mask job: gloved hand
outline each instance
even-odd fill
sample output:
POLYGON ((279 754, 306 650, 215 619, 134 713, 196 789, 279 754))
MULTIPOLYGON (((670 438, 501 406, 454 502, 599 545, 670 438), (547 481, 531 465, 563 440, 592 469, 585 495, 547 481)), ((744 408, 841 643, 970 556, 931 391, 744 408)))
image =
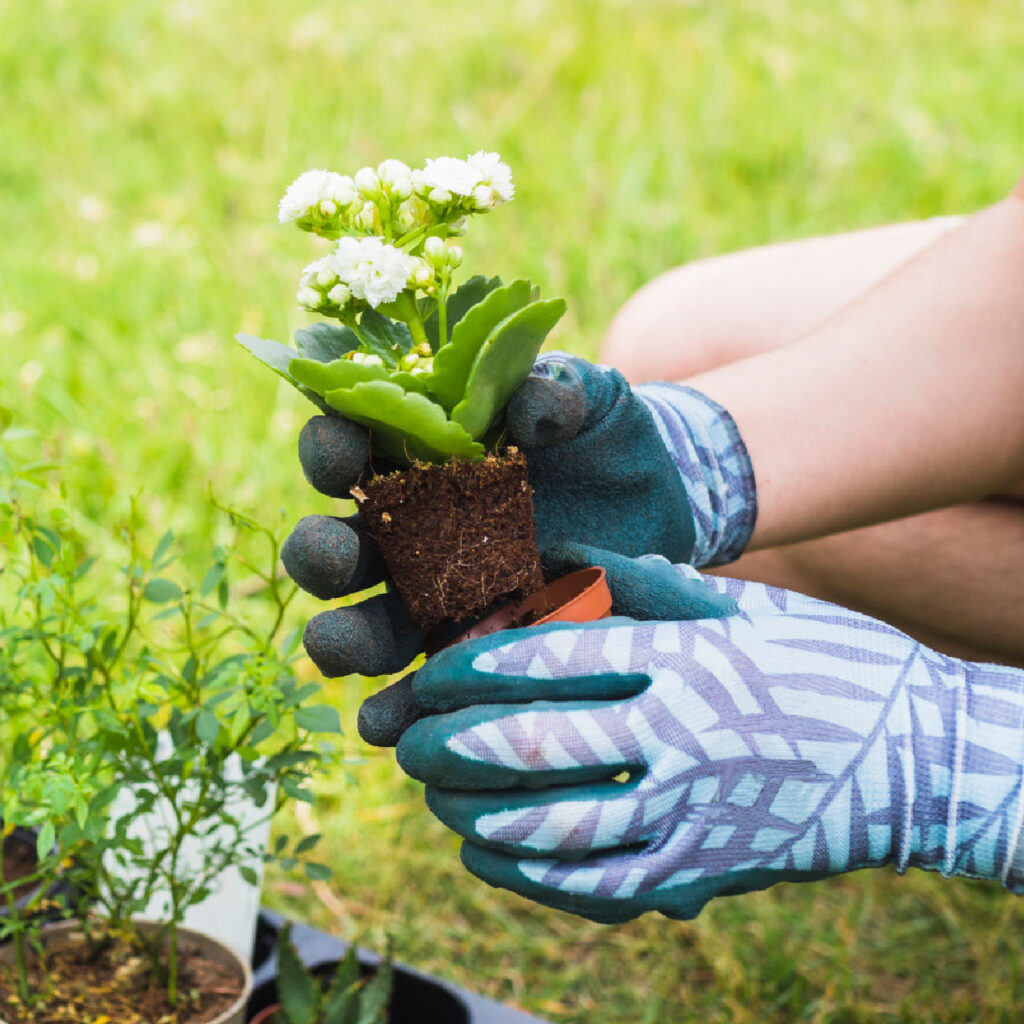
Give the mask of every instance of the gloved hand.
MULTIPOLYGON (((542 554, 570 540, 626 555, 657 553, 676 561, 720 562, 738 557, 750 536, 756 512, 753 476, 745 450, 729 415, 700 393, 668 384, 631 389, 619 373, 559 352, 543 357, 508 405, 506 420, 508 441, 526 452, 532 488, 538 541, 542 554)), ((389 593, 349 607, 325 612, 310 621, 303 637, 308 652, 325 676, 385 674, 402 670, 422 648, 422 634, 412 626, 397 594, 389 593)), ((284 546, 281 558, 294 581, 319 598, 330 599, 367 588, 385 577, 383 562, 357 516, 346 519, 313 515, 302 520, 284 546)), ((344 498, 370 461, 366 431, 339 417, 318 416, 309 421, 300 435, 299 456, 308 480, 326 495, 344 498)), ((408 682, 361 716, 361 730, 371 742, 390 742, 397 722, 410 720, 408 682), (380 714, 388 720, 379 730, 372 720, 380 714)), ((373 469, 384 473, 389 467, 374 460, 373 469)))
MULTIPOLYGON (((463 864, 481 880, 599 922, 623 922, 651 909, 680 920, 695 917, 709 899, 888 863, 1000 881, 1014 892, 1023 892, 1024 671, 966 662, 936 653, 882 622, 802 595, 753 583, 705 577, 704 586, 736 598, 740 611, 731 617, 696 621, 639 622, 621 617, 583 625, 557 624, 501 633, 457 645, 436 655, 415 675, 414 694, 430 714, 406 730, 397 747, 399 764, 426 785, 427 806, 463 838, 463 864)), ((679 576, 700 581, 694 569, 676 566, 679 576)))

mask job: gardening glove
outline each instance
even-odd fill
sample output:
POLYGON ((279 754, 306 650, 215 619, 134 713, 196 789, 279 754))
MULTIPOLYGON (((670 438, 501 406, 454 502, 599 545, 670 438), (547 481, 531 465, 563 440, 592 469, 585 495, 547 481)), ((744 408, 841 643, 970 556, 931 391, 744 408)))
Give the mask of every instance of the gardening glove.
MULTIPOLYGON (((744 447, 729 414, 699 393, 672 385, 650 385, 632 390, 618 372, 558 352, 541 358, 506 410, 507 439, 527 453, 539 547, 543 553, 560 542, 577 541, 622 554, 658 553, 676 561, 693 559, 702 564, 738 558, 752 531, 756 509, 753 473, 744 447)), ((422 648, 423 634, 412 626, 399 596, 390 592, 352 606, 322 613, 310 621, 303 637, 308 653, 326 676, 399 672, 422 648)), ((284 546, 282 557, 287 571, 303 589, 328 600, 364 589, 386 577, 383 563, 357 515, 346 519, 312 515, 302 520, 284 546)), ((337 416, 317 416, 304 426, 299 443, 300 461, 309 482, 326 495, 344 498, 370 462, 367 434, 362 428, 337 416)), ((387 696, 398 702, 388 717, 388 728, 409 717, 407 684, 387 696)), ((375 712, 362 716, 378 743, 390 732, 372 731, 372 718, 388 706, 378 701, 375 712)), ((373 459, 372 469, 384 473, 389 467, 373 459)))
MULTIPOLYGON (((620 617, 583 625, 555 624, 505 632, 460 644, 435 655, 415 676, 415 697, 433 715, 409 727, 397 746, 399 764, 426 785, 426 801, 433 813, 463 837, 462 860, 473 875, 536 901, 601 922, 622 922, 651 909, 681 920, 695 917, 711 898, 889 864, 1000 881, 1014 892, 1023 892, 1024 671, 944 657, 879 621, 809 597, 759 584, 706 577, 703 586, 736 599, 740 611, 731 617, 691 621, 642 622, 620 617)), ((702 580, 694 570, 679 565, 672 570, 684 579, 702 580)))

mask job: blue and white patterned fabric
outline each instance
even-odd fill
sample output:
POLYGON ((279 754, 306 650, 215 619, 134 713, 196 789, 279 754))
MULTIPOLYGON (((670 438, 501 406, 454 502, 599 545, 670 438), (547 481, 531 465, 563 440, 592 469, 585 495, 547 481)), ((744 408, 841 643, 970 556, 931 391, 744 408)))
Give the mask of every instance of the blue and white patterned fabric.
MULTIPOLYGON (((432 658, 416 676, 416 699, 434 715, 410 727, 398 746, 399 761, 409 774, 427 783, 427 805, 464 838, 463 861, 482 880, 598 921, 623 921, 651 909, 679 919, 694 917, 711 897, 888 864, 1000 881, 1014 892, 1023 892, 1024 671, 940 655, 880 621, 799 594, 746 582, 704 577, 705 584, 734 598, 741 611, 727 618, 643 623, 625 618, 515 630, 459 645, 432 658)), ((681 565, 676 571, 695 580, 701 575, 681 565)))
POLYGON ((690 562, 697 566, 723 565, 738 559, 750 540, 757 514, 755 479, 749 456, 732 416, 706 395, 694 389, 672 384, 658 383, 636 387, 632 390, 645 404, 652 414, 661 437, 679 470, 690 502, 696 529, 696 542, 690 562))

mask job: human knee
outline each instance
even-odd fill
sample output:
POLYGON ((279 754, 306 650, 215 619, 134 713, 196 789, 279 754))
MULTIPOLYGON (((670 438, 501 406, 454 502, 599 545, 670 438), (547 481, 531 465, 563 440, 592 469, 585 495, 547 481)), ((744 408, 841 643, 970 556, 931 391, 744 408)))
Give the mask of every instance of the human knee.
POLYGON ((616 367, 634 384, 650 380, 679 379, 701 372, 722 362, 720 347, 715 342, 716 331, 710 329, 705 312, 697 306, 689 281, 693 273, 690 267, 680 267, 661 275, 642 287, 629 298, 612 320, 602 341, 600 362, 616 367))

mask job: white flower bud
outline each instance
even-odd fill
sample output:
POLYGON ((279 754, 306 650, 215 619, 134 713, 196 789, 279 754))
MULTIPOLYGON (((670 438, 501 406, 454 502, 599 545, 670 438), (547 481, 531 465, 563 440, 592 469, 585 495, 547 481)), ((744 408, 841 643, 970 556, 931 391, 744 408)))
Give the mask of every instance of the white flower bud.
POLYGON ((462 263, 463 257, 463 249, 459 246, 452 246, 448 249, 447 258, 447 263, 452 268, 456 268, 462 263))
POLYGON ((345 284, 339 283, 332 288, 328 293, 328 298, 332 303, 338 307, 343 308, 347 305, 351 297, 351 291, 345 284))
POLYGON ((496 204, 496 199, 494 189, 487 185, 480 185, 473 190, 472 201, 473 208, 478 212, 486 212, 492 209, 496 204))
POLYGON ((399 363, 399 368, 403 370, 410 371, 420 362, 420 357, 414 352, 410 352, 402 357, 399 363))
POLYGON ((410 178, 412 173, 409 167, 402 161, 395 159, 387 159, 380 164, 377 169, 377 174, 386 187, 390 187, 398 181, 410 178))
POLYGON ((378 167, 377 172, 382 183, 391 196, 400 200, 408 198, 413 192, 412 173, 409 167, 400 160, 389 159, 382 162, 378 167))
POLYGON ((318 270, 315 275, 315 280, 318 285, 324 288, 329 287, 337 281, 337 274, 334 269, 325 266, 318 270))
POLYGON ((318 209, 322 216, 327 217, 332 217, 337 213, 338 209, 337 205, 333 200, 325 199, 320 202, 318 209))
POLYGON ((452 196, 451 192, 441 188, 432 188, 428 194, 428 199, 434 203, 443 204, 448 202, 451 200, 452 196))
POLYGON ((424 364, 419 364, 411 369, 410 373, 417 376, 425 374, 432 371, 432 365, 429 371, 424 364))
POLYGON ((429 207, 423 200, 417 197, 405 199, 398 208, 396 218, 399 228, 404 232, 410 232, 421 226, 432 224, 434 218, 429 207))
POLYGON ((364 354, 363 364, 369 366, 376 366, 383 367, 384 364, 381 356, 374 354, 364 354))
POLYGON ((436 236, 429 236, 424 243, 424 255, 435 267, 439 267, 444 264, 446 257, 446 247, 442 239, 436 236))
POLYGON ((378 220, 377 208, 373 202, 367 201, 353 219, 353 227, 357 230, 372 232, 376 231, 378 220))
POLYGON ((414 262, 409 279, 409 284, 417 288, 425 288, 434 282, 434 270, 425 260, 418 258, 414 258, 414 262))
POLYGON ((432 350, 428 342, 423 342, 413 347, 411 350, 415 354, 428 357, 432 355, 432 350))
POLYGON ((356 187, 363 196, 371 199, 377 196, 380 191, 381 182, 376 172, 370 167, 363 167, 356 174, 354 179, 356 187))
POLYGON ((322 300, 320 293, 311 287, 304 286, 299 288, 296 297, 298 304, 303 307, 315 311, 320 307, 322 300))

